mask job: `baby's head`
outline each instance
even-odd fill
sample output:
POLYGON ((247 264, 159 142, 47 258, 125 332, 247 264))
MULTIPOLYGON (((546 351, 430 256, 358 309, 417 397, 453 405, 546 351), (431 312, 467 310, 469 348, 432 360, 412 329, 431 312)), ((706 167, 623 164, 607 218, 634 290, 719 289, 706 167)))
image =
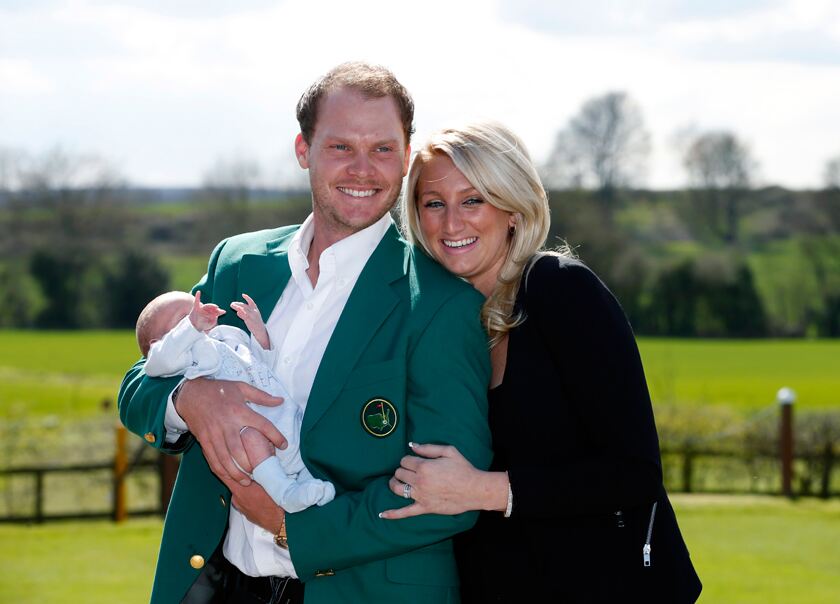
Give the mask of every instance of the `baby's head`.
POLYGON ((149 349, 152 343, 161 339, 166 333, 170 331, 186 316, 190 313, 194 302, 194 297, 186 292, 172 291, 160 295, 152 300, 141 312, 138 318, 136 326, 136 338, 141 351, 144 357, 148 356, 149 349))

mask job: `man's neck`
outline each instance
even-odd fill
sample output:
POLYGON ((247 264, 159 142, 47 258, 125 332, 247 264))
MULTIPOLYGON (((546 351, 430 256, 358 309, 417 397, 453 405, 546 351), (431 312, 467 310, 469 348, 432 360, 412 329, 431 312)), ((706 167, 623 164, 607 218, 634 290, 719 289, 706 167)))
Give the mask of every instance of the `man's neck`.
POLYGON ((313 237, 307 255, 308 268, 306 272, 314 289, 317 284, 320 272, 320 256, 325 250, 339 241, 353 234, 349 232, 343 234, 333 233, 328 229, 324 228, 319 228, 318 224, 313 224, 313 237))

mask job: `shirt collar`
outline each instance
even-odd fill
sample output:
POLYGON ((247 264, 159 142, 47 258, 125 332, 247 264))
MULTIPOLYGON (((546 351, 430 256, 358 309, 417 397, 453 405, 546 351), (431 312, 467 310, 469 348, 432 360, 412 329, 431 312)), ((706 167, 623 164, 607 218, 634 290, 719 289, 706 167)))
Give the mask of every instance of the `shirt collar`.
MULTIPOLYGON (((335 276, 350 280, 357 279, 368 260, 393 223, 390 213, 386 213, 382 218, 372 225, 338 241, 324 250, 319 260, 319 283, 321 278, 330 279, 335 276)), ((289 245, 289 262, 293 278, 304 291, 312 291, 311 283, 305 272, 309 266, 307 257, 314 235, 314 225, 313 214, 310 214, 294 235, 289 245)))

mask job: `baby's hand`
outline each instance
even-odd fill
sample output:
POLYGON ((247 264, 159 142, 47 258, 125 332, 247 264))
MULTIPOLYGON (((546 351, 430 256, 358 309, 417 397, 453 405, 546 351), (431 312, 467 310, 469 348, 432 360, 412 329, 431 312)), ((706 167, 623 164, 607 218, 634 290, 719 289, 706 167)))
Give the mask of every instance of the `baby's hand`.
POLYGON ((239 318, 244 322, 253 336, 264 350, 270 350, 270 339, 265 325, 263 321, 258 307, 251 297, 243 293, 242 295, 247 303, 237 302, 232 302, 231 307, 236 313, 239 318))
POLYGON ((199 331, 205 332, 215 327, 218 322, 218 318, 226 312, 215 304, 201 304, 201 291, 199 290, 195 295, 193 307, 189 315, 189 319, 193 326, 199 331))
POLYGON ((274 455, 276 451, 274 445, 261 432, 254 428, 246 426, 241 432, 241 439, 249 462, 253 469, 266 459, 274 455))

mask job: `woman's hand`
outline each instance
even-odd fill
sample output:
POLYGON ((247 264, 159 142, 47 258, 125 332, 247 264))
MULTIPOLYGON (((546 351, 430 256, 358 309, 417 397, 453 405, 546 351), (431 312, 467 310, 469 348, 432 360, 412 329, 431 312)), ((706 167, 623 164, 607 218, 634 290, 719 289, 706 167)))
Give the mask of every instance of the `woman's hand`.
POLYGON ((384 511, 379 516, 386 519, 399 519, 429 513, 453 515, 472 510, 505 509, 507 502, 507 477, 505 472, 486 472, 476 469, 454 446, 440 445, 423 445, 408 443, 414 453, 420 456, 406 456, 402 458, 401 465, 389 482, 390 490, 401 497, 407 493, 414 503, 403 508, 384 511))

